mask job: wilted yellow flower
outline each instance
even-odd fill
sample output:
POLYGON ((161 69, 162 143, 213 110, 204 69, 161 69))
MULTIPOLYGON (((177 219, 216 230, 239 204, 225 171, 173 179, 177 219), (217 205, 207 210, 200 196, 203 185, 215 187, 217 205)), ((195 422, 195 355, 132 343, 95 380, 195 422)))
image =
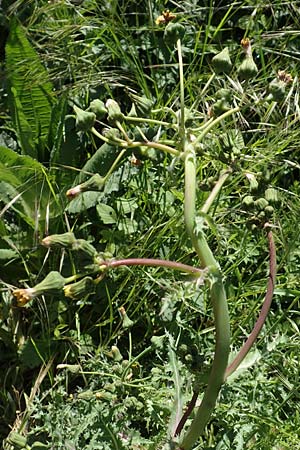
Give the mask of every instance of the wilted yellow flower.
POLYGON ((176 15, 175 14, 170 12, 169 10, 165 10, 155 21, 156 24, 158 25, 162 24, 166 24, 175 19, 176 17, 176 15))
POLYGON ((45 294, 56 294, 61 292, 65 283, 65 279, 59 272, 55 271, 51 271, 40 283, 31 288, 25 288, 17 289, 13 291, 13 295, 16 297, 18 306, 23 306, 27 304, 30 300, 38 296, 45 294))
POLYGON ((13 291, 14 298, 15 296, 17 300, 17 305, 21 307, 26 305, 29 301, 35 297, 35 292, 33 288, 25 288, 21 289, 17 289, 13 291))
POLYGON ((69 298, 76 300, 78 299, 79 300, 86 296, 95 292, 95 284, 94 280, 90 277, 85 277, 79 281, 71 284, 65 285, 63 289, 64 291, 64 295, 69 298))

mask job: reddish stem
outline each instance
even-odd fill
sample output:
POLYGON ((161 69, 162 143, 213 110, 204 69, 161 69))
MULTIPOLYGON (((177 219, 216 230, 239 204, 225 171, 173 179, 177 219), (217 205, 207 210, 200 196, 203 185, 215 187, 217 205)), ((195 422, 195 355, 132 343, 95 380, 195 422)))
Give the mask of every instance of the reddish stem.
POLYGON ((165 260, 150 258, 129 258, 125 259, 106 261, 101 262, 100 265, 104 264, 103 265, 109 268, 115 268, 119 266, 145 266, 164 267, 175 270, 191 274, 203 275, 204 270, 192 266, 177 262, 165 260))
POLYGON ((253 345, 259 334, 265 322, 267 316, 269 312, 272 300, 274 290, 276 275, 276 250, 273 235, 271 229, 268 233, 269 248, 270 264, 270 269, 266 293, 264 302, 261 311, 252 331, 244 344, 237 355, 232 362, 227 368, 225 374, 225 379, 233 373, 241 363, 248 353, 250 349, 253 345))

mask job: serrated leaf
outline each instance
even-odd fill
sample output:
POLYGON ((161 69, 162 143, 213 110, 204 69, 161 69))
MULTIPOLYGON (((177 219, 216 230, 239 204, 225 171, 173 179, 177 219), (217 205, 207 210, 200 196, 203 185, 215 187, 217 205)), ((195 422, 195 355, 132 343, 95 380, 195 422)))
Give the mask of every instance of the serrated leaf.
POLYGON ((8 99, 12 115, 12 120, 17 131, 19 140, 23 153, 36 157, 40 160, 45 160, 45 145, 47 140, 48 132, 51 120, 51 113, 53 98, 53 87, 49 80, 47 71, 43 66, 38 55, 27 38, 23 27, 18 23, 16 19, 12 19, 10 26, 10 30, 5 49, 5 59, 8 83, 8 99))

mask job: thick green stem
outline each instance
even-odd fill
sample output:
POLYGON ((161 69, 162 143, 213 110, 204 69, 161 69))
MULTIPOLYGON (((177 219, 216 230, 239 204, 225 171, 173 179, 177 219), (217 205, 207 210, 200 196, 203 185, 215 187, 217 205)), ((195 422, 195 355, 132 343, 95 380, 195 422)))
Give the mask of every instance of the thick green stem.
POLYGON ((225 377, 225 371, 227 366, 230 347, 230 333, 229 316, 225 292, 222 279, 222 275, 218 265, 207 243, 203 230, 199 230, 195 235, 195 211, 196 189, 196 159, 194 150, 192 146, 188 146, 185 152, 185 201, 184 212, 186 229, 201 262, 202 267, 208 267, 210 276, 211 286, 210 293, 215 321, 216 335, 216 341, 214 358, 206 390, 199 408, 191 425, 180 441, 180 449, 187 450, 191 448, 203 432, 210 418, 215 406, 217 398, 225 377))

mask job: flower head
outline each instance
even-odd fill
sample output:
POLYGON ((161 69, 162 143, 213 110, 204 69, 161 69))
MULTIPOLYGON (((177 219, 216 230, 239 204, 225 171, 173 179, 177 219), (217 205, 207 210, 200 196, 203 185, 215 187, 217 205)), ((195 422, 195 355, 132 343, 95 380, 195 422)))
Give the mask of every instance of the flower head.
POLYGON ((28 302, 36 296, 33 288, 20 288, 22 289, 17 289, 13 291, 14 298, 15 296, 17 300, 17 305, 21 307, 25 306, 28 302))

